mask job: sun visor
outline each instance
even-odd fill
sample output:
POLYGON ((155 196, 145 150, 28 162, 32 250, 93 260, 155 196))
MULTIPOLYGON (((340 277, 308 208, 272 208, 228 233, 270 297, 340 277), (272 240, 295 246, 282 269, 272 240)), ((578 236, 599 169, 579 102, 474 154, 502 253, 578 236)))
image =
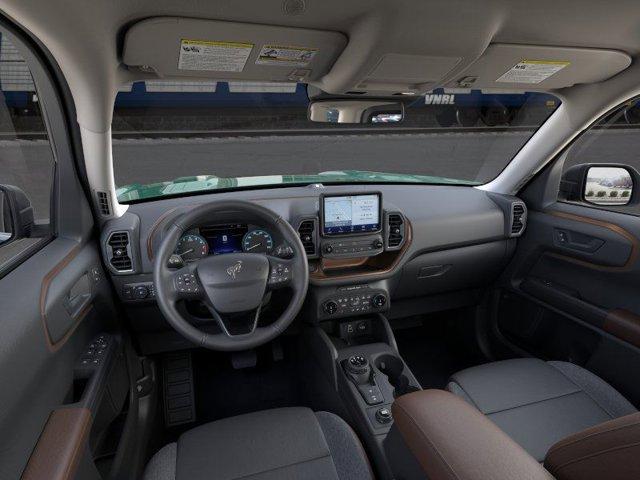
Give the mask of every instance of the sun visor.
POLYGON ((627 68, 631 63, 631 58, 625 53, 613 50, 505 44, 491 44, 473 64, 445 85, 450 88, 492 88, 506 90, 552 90, 579 84, 593 83, 605 80, 627 68))
POLYGON ((163 17, 145 20, 133 25, 127 32, 124 40, 123 63, 129 67, 156 74, 160 77, 190 77, 224 79, 274 81, 316 81, 327 73, 347 44, 347 39, 343 34, 336 32, 264 25, 207 20, 163 17))

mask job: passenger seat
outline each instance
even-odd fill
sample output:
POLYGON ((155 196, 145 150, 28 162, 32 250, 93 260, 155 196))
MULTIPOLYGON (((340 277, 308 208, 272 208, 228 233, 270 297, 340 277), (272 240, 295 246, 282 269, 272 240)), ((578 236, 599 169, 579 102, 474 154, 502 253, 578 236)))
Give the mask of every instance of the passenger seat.
POLYGON ((602 379, 575 364, 557 361, 545 362, 538 359, 525 358, 495 362, 463 370, 452 376, 446 389, 463 398, 490 419, 538 461, 543 461, 551 446, 565 437, 603 422, 636 412, 632 404, 602 379))

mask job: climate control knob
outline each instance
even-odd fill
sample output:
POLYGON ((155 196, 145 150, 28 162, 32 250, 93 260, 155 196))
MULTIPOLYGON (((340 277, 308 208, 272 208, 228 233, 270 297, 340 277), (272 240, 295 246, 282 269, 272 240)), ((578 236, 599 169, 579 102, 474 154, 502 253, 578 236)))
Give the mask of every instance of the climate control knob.
POLYGON ((386 296, 382 294, 378 294, 373 297, 371 301, 372 305, 376 308, 381 308, 385 306, 387 301, 386 296))
POLYGON ((336 302, 332 301, 328 301, 323 305, 323 309, 326 314, 331 315, 335 314, 338 310, 338 306, 336 302))

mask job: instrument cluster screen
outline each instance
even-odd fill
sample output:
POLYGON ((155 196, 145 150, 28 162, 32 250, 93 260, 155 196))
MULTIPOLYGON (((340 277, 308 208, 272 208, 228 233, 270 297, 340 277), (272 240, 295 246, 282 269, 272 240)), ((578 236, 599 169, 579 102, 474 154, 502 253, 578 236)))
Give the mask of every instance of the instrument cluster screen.
POLYGON ((322 196, 322 231, 324 235, 333 235, 378 232, 381 227, 381 195, 378 193, 364 194, 340 196, 322 196))
POLYGON ((216 255, 228 253, 235 253, 243 251, 242 244, 243 237, 247 233, 248 229, 246 225, 238 224, 233 225, 225 225, 201 227, 200 230, 201 235, 206 239, 209 245, 209 249, 212 254, 216 255))

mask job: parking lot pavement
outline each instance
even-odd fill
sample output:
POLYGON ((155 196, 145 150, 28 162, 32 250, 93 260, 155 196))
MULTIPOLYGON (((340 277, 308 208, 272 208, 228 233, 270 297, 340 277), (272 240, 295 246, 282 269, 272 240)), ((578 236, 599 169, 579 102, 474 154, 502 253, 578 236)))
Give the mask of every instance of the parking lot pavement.
MULTIPOLYGON (((185 176, 210 174, 223 177, 265 175, 277 173, 293 174, 340 170, 362 170, 432 175, 472 180, 487 181, 503 169, 529 135, 525 132, 458 132, 453 133, 373 135, 337 135, 200 138, 116 139, 113 147, 116 184, 121 185, 138 182, 150 183, 185 176)), ((2 140, 0 144, 0 182, 20 185, 31 198, 38 212, 45 212, 48 204, 49 167, 52 161, 49 145, 44 140, 2 140)), ((640 169, 640 131, 633 129, 617 129, 601 132, 601 138, 570 159, 571 163, 599 162, 630 164, 640 169)))
POLYGON ((507 132, 498 143, 494 133, 371 135, 334 135, 210 138, 132 140, 114 140, 116 183, 122 185, 146 179, 149 183, 183 176, 211 174, 221 177, 251 176, 277 174, 300 174, 342 170, 360 170, 431 175, 468 179, 485 178, 502 169, 526 138, 522 132, 507 132))

